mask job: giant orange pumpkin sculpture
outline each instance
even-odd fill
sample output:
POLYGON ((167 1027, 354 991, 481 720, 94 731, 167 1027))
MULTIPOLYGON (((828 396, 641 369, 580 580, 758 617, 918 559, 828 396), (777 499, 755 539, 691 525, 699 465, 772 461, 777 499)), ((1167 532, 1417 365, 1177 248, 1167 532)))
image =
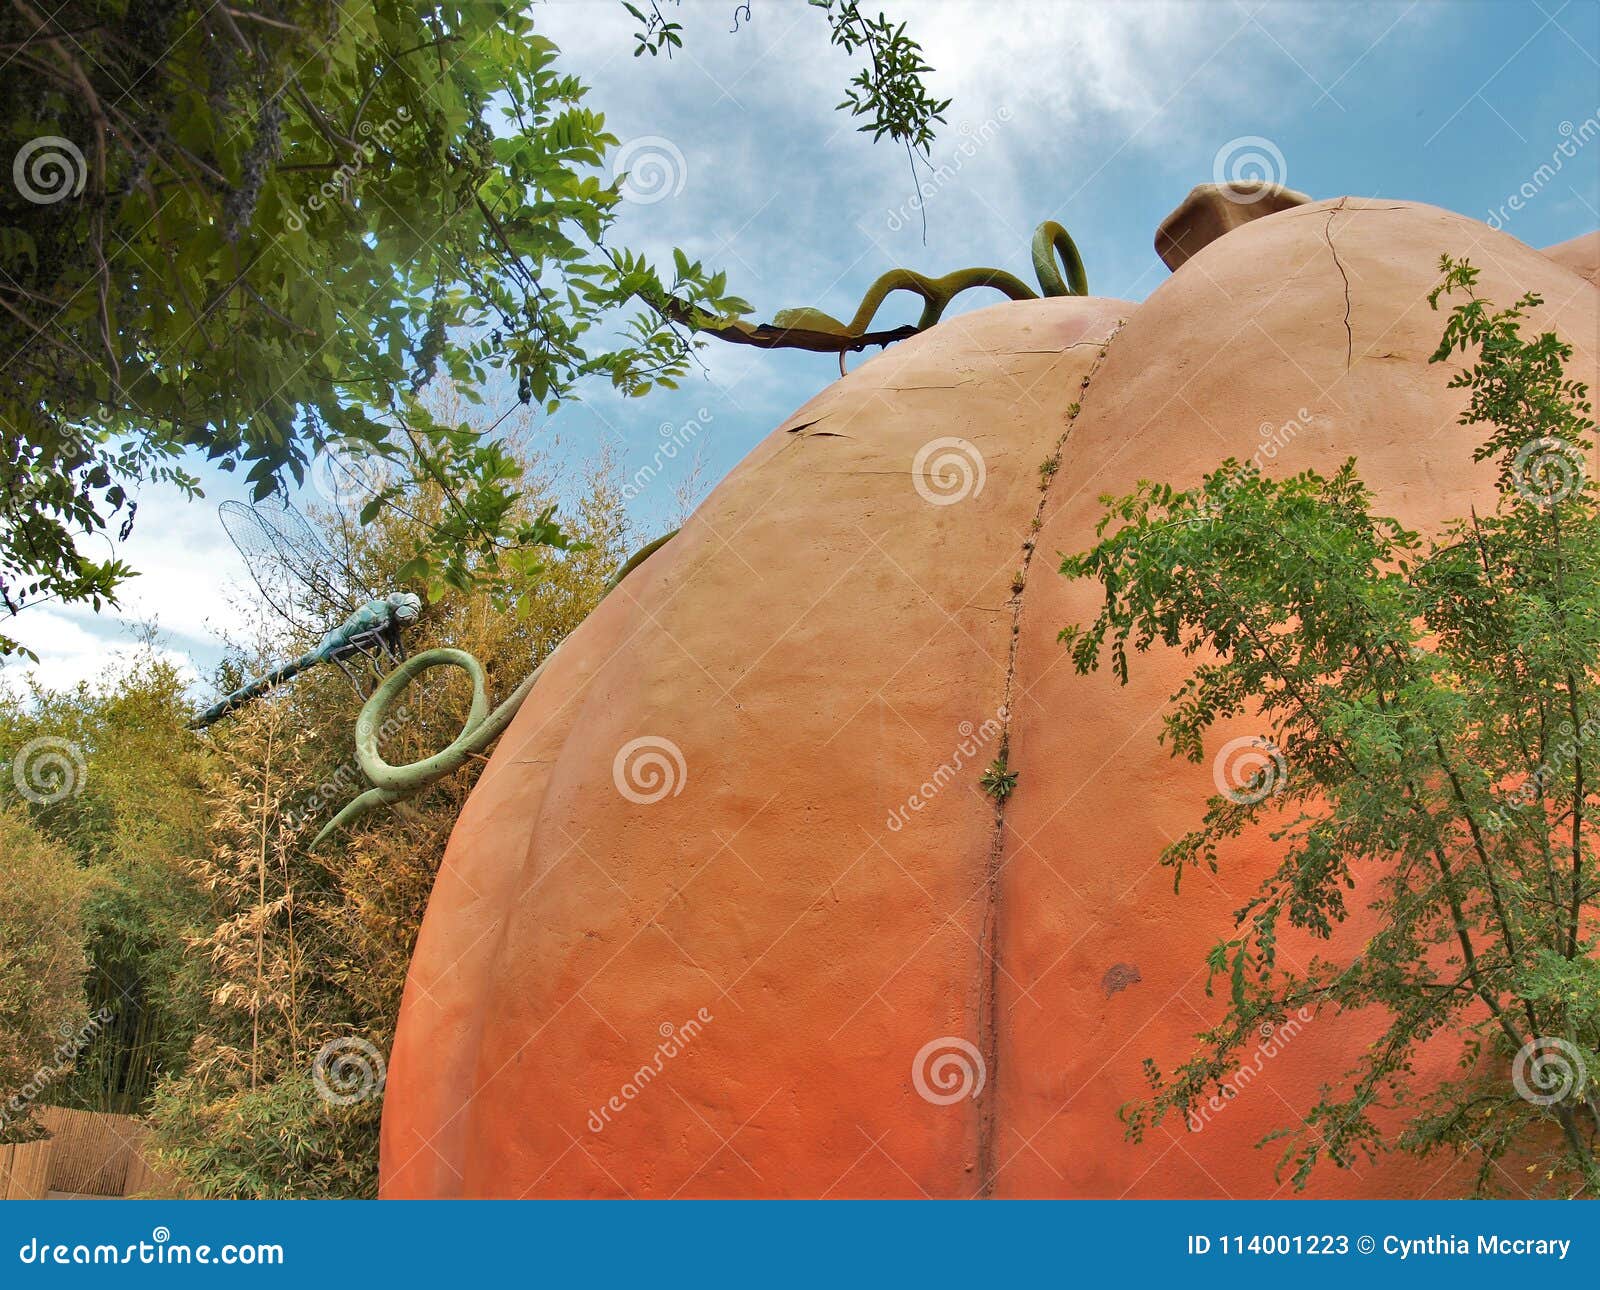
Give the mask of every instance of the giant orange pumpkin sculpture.
MULTIPOLYGON (((561 648, 496 750, 456 827, 419 937, 391 1063, 383 1135, 383 1192, 390 1196, 1267 1196, 1283 1192, 1262 1134, 1297 1120, 1319 1083, 1344 1071, 1372 1033, 1356 1018, 1319 1015, 1266 1051, 1248 1089, 1191 1129, 1171 1121, 1132 1144, 1115 1110, 1145 1092, 1142 1058, 1173 1068, 1218 1007, 1202 993, 1203 957, 1273 863, 1265 838, 1238 848, 1213 883, 1186 883, 1180 899, 1156 858, 1214 792, 1211 766, 1174 762, 1157 742, 1158 715, 1187 666, 1157 652, 1122 689, 1106 674, 1074 675, 1055 636, 1093 614, 1098 588, 1057 576, 1058 554, 1088 546, 1102 495, 1153 477, 1187 487, 1225 456, 1259 457, 1268 473, 1334 466, 1352 453, 1384 509, 1423 530, 1492 498, 1492 467, 1471 462, 1478 431, 1456 424, 1460 397, 1428 363, 1441 323, 1425 302, 1442 252, 1479 264, 1481 294, 1503 303, 1530 289, 1546 298, 1536 320, 1576 346, 1573 375, 1595 381, 1600 317, 1593 237, 1544 254, 1478 222, 1420 204, 1352 198, 1296 205, 1222 232, 1140 305, 1079 296, 1002 304, 952 319, 869 360, 781 424, 561 648), (978 784, 1004 733, 1017 786, 998 805, 978 784)), ((1458 1191, 1440 1163, 1398 1158, 1312 1176, 1317 1194, 1399 1196, 1458 1191)))

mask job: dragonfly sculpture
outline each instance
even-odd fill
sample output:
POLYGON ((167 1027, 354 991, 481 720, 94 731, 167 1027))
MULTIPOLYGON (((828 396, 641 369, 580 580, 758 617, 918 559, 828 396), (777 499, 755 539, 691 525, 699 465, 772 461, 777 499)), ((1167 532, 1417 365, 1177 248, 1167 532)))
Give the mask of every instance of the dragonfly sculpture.
POLYGON ((419 596, 404 592, 377 593, 365 585, 351 565, 333 552, 296 508, 283 500, 249 505, 231 500, 218 507, 222 522, 267 605, 295 629, 310 634, 309 623, 343 613, 342 621, 322 635, 315 646, 291 660, 256 677, 215 702, 190 724, 196 730, 210 725, 303 672, 325 662, 340 667, 362 699, 367 698, 367 686, 348 663, 357 658, 365 660, 376 675, 404 663, 403 630, 420 619, 423 607, 419 596))
POLYGON ((422 606, 421 598, 411 593, 391 593, 383 598, 368 600, 339 625, 324 635, 317 646, 298 657, 250 681, 213 704, 192 723, 193 728, 204 728, 302 672, 320 663, 330 662, 344 667, 346 659, 359 655, 369 658, 379 651, 398 666, 405 659, 400 644, 401 629, 420 618, 422 606))
MULTIPOLYGON (((421 598, 410 593, 373 594, 350 563, 339 558, 292 505, 282 501, 250 505, 229 501, 219 508, 228 536, 240 552, 263 599, 285 622, 306 633, 309 618, 345 611, 347 616, 304 654, 252 679, 215 703, 190 724, 203 729, 312 667, 329 662, 342 668, 364 703, 355 731, 357 761, 371 786, 338 812, 314 839, 313 846, 379 807, 403 801, 485 753, 519 711, 553 653, 545 657, 499 705, 490 708, 483 667, 473 655, 457 648, 437 648, 407 658, 402 632, 422 616, 421 598), (467 672, 474 694, 463 729, 449 745, 428 757, 398 766, 386 762, 377 747, 385 716, 399 695, 423 673, 443 665, 467 672), (364 657, 378 681, 369 692, 347 661, 364 657)), ((635 552, 607 582, 602 598, 675 535, 675 529, 635 552)))

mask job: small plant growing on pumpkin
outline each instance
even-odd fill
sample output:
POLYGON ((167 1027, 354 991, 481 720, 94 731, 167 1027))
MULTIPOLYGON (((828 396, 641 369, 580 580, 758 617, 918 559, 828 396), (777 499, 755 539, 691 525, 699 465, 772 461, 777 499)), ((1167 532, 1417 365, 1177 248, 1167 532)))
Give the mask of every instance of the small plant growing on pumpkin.
POLYGON ((980 786, 984 792, 998 802, 1004 802, 1015 788, 1018 778, 1018 773, 1007 768, 1007 753, 1004 751, 987 767, 980 777, 980 786))

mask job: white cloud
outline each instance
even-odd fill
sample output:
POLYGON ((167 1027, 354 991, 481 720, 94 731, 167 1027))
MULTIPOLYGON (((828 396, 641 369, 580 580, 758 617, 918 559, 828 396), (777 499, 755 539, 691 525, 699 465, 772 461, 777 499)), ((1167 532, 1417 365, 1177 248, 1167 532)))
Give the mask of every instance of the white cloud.
POLYGON ((159 632, 158 652, 181 666, 193 679, 221 657, 221 645, 213 625, 227 617, 227 590, 247 577, 244 565, 222 527, 215 505, 226 492, 227 476, 216 479, 217 495, 191 501, 171 485, 152 485, 139 489, 139 515, 127 542, 113 545, 108 538, 85 544, 85 551, 101 558, 114 552, 139 573, 121 587, 118 605, 98 614, 86 605, 43 604, 28 608, 5 624, 6 631, 41 657, 37 666, 18 659, 0 668, 0 689, 19 694, 29 673, 52 688, 93 679, 110 669, 133 648, 137 630, 153 623, 159 632))
MULTIPOLYGON (((1078 239, 1095 293, 1139 299, 1166 276, 1150 245, 1155 225, 1194 183, 1208 180, 1215 150, 1233 136, 1287 132, 1292 116, 1317 110, 1337 125, 1340 112, 1318 98, 1355 67, 1380 35, 1387 50, 1433 18, 1432 6, 1284 3, 1070 3, 1066 0, 873 0, 909 25, 934 67, 929 89, 954 101, 932 159, 955 170, 927 195, 928 242, 909 202, 915 191, 903 153, 872 141, 835 107, 858 60, 829 45, 824 15, 799 0, 752 0, 750 19, 731 35, 733 0, 691 0, 662 8, 685 25, 686 48, 672 58, 633 58, 635 21, 617 0, 569 0, 535 7, 535 21, 563 50, 562 66, 591 85, 588 101, 621 140, 658 134, 672 140, 684 157, 683 192, 654 204, 627 204, 611 240, 665 261, 674 246, 728 273, 729 290, 749 299, 761 319, 785 307, 813 305, 847 318, 874 277, 896 264, 939 273, 964 265, 992 264, 1031 280, 1027 239, 1038 220, 1060 218, 1078 239)), ((67 679, 94 674, 129 637, 124 625, 152 619, 205 671, 222 653, 216 627, 228 619, 227 595, 246 575, 216 516, 216 502, 238 487, 231 477, 207 471, 208 498, 187 503, 171 489, 144 489, 139 525, 121 553, 142 575, 127 585, 120 609, 98 619, 85 610, 32 609, 7 628, 50 660, 41 676, 67 679)), ((598 436, 619 441, 624 476, 651 462, 661 422, 679 424, 708 407, 714 430, 702 437, 713 479, 730 469, 772 425, 835 377, 833 357, 712 345, 701 351, 706 371, 644 401, 623 399, 597 381, 554 420, 579 459, 598 436)), ((641 530, 660 531, 673 476, 666 476, 639 503, 641 530)), ((1319 159, 1289 149, 1289 182, 1322 196, 1302 173, 1319 159)), ((916 317, 917 304, 901 297, 878 320, 885 325, 916 317)), ((980 291, 955 307, 980 307, 994 298, 980 291)))
MULTIPOLYGON (((143 648, 126 639, 120 641, 107 633, 119 626, 86 610, 68 610, 50 606, 28 611, 20 621, 21 629, 13 633, 41 657, 38 665, 17 660, 0 667, 0 695, 21 699, 28 693, 30 680, 50 690, 70 689, 81 682, 97 682, 131 661, 143 648)), ((156 645, 154 655, 173 664, 191 685, 200 677, 189 654, 164 645, 156 645)))

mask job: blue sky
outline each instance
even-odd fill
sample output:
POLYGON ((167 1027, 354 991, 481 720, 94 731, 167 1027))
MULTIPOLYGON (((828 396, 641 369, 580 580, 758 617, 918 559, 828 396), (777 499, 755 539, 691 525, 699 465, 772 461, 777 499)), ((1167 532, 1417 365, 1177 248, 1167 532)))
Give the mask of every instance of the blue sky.
MULTIPOLYGON (((1156 224, 1194 186, 1245 154, 1265 158, 1273 177, 1316 198, 1377 195, 1429 202, 1501 225, 1532 246, 1547 246, 1600 227, 1600 8, 1593 0, 1403 0, 1399 3, 1234 0, 1079 4, 1063 0, 876 0, 877 6, 907 21, 934 67, 929 88, 954 102, 925 169, 926 246, 905 154, 858 133, 834 107, 854 66, 828 43, 824 17, 800 0, 753 0, 735 35, 731 0, 659 1, 684 28, 685 47, 673 58, 632 58, 634 22, 618 0, 560 0, 536 6, 536 20, 561 47, 642 176, 656 157, 663 186, 626 205, 612 241, 667 260, 674 245, 726 273, 763 320, 782 308, 810 304, 847 318, 875 275, 898 264, 936 274, 967 265, 995 264, 1031 281, 1027 242, 1039 220, 1059 219, 1079 244, 1094 294, 1140 301, 1168 276, 1151 246, 1156 224)), ((625 401, 598 384, 551 422, 563 455, 577 463, 606 441, 628 474, 659 461, 664 470, 632 503, 641 542, 667 526, 687 453, 661 461, 662 428, 702 422, 695 436, 708 486, 838 372, 833 357, 714 346, 681 390, 625 401)), ((206 669, 218 658, 222 601, 239 572, 214 511, 230 481, 210 474, 206 501, 186 504, 151 489, 125 556, 146 575, 130 587, 123 620, 157 618, 173 651, 206 669)), ((48 659, 42 677, 55 684, 93 675, 129 637, 118 617, 49 608, 23 614, 16 633, 48 659)), ((976 292, 957 307, 978 308, 995 298, 976 292)), ((509 388, 486 391, 491 404, 508 404, 509 388)), ((915 317, 909 300, 884 320, 915 317)))

